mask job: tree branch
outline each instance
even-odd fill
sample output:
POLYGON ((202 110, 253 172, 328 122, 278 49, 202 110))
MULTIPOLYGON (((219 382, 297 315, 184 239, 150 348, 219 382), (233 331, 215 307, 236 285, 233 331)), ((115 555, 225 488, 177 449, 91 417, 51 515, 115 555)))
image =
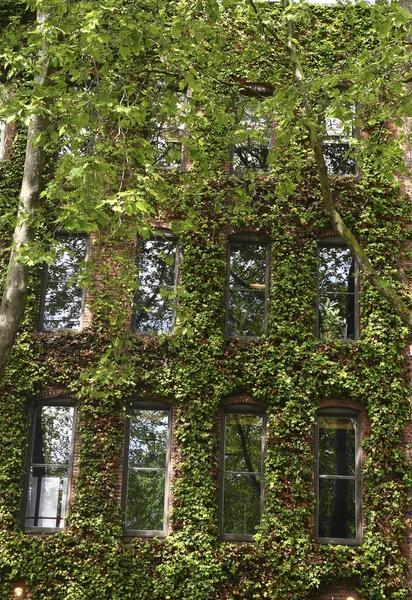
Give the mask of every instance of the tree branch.
MULTIPOLYGON (((408 328, 412 332, 412 311, 390 282, 383 278, 375 269, 357 239, 345 224, 335 204, 330 186, 328 173, 323 153, 322 142, 317 123, 308 92, 304 84, 305 80, 303 70, 296 51, 294 24, 293 20, 288 20, 287 31, 287 43, 290 59, 295 77, 301 90, 305 112, 307 119, 306 126, 309 132, 311 145, 315 156, 321 187, 321 192, 323 203, 334 231, 345 240, 346 244, 357 259, 359 267, 367 279, 387 301, 408 328)), ((289 0, 281 0, 284 10, 289 6, 289 0)))

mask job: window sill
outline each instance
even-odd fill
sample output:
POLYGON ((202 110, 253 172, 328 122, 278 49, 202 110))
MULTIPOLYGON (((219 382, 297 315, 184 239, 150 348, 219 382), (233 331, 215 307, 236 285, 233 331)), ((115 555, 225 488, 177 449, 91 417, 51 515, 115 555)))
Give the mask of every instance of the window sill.
POLYGON ((148 530, 125 530, 122 538, 126 541, 131 541, 136 538, 153 538, 155 537, 160 539, 164 539, 167 537, 168 533, 164 531, 148 530))
POLYGON ((361 540, 352 539, 338 538, 316 538, 316 543, 324 545, 328 544, 333 545, 356 546, 360 546, 361 544, 361 540))
POLYGON ((57 533, 65 531, 65 528, 57 528, 49 527, 51 528, 41 527, 28 527, 24 529, 24 533, 30 536, 37 536, 44 535, 42 536, 56 535, 57 533))

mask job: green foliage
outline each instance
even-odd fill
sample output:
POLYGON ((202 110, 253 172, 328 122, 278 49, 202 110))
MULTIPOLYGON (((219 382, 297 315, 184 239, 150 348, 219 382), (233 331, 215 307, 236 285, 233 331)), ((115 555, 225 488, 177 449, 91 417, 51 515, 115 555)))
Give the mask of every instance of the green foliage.
MULTIPOLYGON (((43 2, 56 10, 46 33, 52 43, 53 84, 49 90, 55 120, 48 138, 50 162, 61 141, 70 149, 61 155, 43 196, 45 224, 39 232, 34 263, 48 256, 47 241, 56 229, 97 231, 84 283, 88 285, 92 325, 81 332, 36 333, 40 270, 32 272, 27 311, 5 378, 0 409, 0 598, 8 598, 15 581, 25 579, 35 600, 133 600, 291 599, 316 598, 330 583, 354 578, 364 599, 407 599, 406 564, 401 555, 410 472, 402 446, 402 432, 409 420, 408 391, 402 355, 407 332, 377 293, 362 281, 360 339, 353 343, 315 339, 316 242, 329 227, 319 200, 318 186, 301 119, 299 93, 293 86, 283 45, 262 36, 262 23, 247 3, 230 0, 217 3, 90 2, 43 2), (363 484, 363 543, 359 548, 317 544, 313 538, 313 427, 315 411, 323 399, 349 399, 361 405, 371 420, 371 432, 364 445, 363 484), (53 536, 28 536, 22 531, 20 507, 27 449, 27 415, 31 399, 57 387, 78 398, 78 469, 67 529, 53 536), (161 400, 175 405, 171 532, 166 539, 124 539, 119 494, 126 410, 134 398, 161 400), (265 512, 254 543, 236 544, 219 541, 217 524, 219 436, 217 418, 226 398, 245 392, 267 406, 267 451, 265 463, 265 512), (130 333, 131 305, 138 283, 134 261, 136 232, 147 238, 149 218, 171 223, 179 238, 183 258, 180 269, 178 325, 173 336, 137 336, 130 333), (226 233, 249 230, 266 234, 271 238, 269 336, 249 340, 224 339, 226 233), (263 102, 278 124, 279 147, 272 150, 272 166, 265 175, 250 173, 238 179, 226 175, 227 148, 233 140, 233 104, 242 99, 240 88, 249 80, 271 83, 275 94, 263 102), (191 86, 192 100, 186 119, 192 134, 186 143, 194 168, 186 174, 160 172, 152 167, 153 151, 144 134, 155 107, 170 117, 176 114, 175 90, 191 86)), ((313 65, 311 85, 321 112, 330 101, 346 115, 356 99, 362 104, 359 117, 371 136, 359 142, 360 180, 337 178, 332 185, 340 210, 361 240, 374 264, 395 282, 403 295, 407 290, 395 275, 408 235, 409 207, 391 176, 400 163, 400 147, 384 124, 396 105, 405 107, 407 100, 395 81, 407 60, 400 45, 405 23, 395 5, 371 9, 364 6, 324 8, 296 5, 289 12, 302 32, 302 56, 313 65), (351 79, 354 87, 335 93, 351 79)), ((31 102, 43 102, 28 83, 38 39, 26 29, 7 29, 1 49, 23 81, 7 109, 23 118, 31 102), (23 42, 29 34, 34 41, 28 48, 23 42)), ((0 180, 2 272, 11 238, 23 158, 22 139, 17 138, 11 159, 0 164, 0 180)), ((264 22, 283 36, 284 19, 277 4, 259 3, 264 22)))

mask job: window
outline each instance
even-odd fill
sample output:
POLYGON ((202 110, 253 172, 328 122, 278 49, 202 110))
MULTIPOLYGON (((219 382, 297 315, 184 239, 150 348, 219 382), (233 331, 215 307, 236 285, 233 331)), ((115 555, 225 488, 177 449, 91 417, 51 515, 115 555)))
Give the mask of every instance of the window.
POLYGON ((168 333, 172 332, 175 320, 175 312, 172 307, 172 296, 175 290, 177 281, 178 247, 178 239, 166 231, 158 233, 149 240, 141 242, 138 254, 138 263, 140 286, 135 297, 134 331, 141 333, 161 332, 168 333))
POLYGON ((267 169, 268 165, 268 158, 273 132, 273 125, 266 115, 262 113, 262 106, 258 104, 243 103, 238 109, 238 114, 239 130, 236 136, 237 142, 233 150, 232 161, 232 172, 238 174, 247 171, 258 171, 267 169))
POLYGON ((319 411, 316 426, 317 471, 316 476, 316 535, 319 541, 338 543, 355 544, 360 543, 361 531, 361 507, 360 484, 361 442, 360 415, 355 412, 332 409, 319 411))
MULTIPOLYGON (((349 127, 349 131, 342 120, 331 114, 326 113, 325 119, 326 133, 323 143, 323 152, 326 165, 329 174, 337 176, 346 175, 356 175, 356 163, 354 158, 347 154, 350 152, 351 146, 349 138, 355 138, 355 129, 352 123, 349 127)), ((354 118, 355 114, 354 107, 352 111, 354 118)))
POLYGON ((127 480, 124 492, 125 518, 125 528, 127 533, 142 535, 153 535, 166 534, 167 530, 170 447, 171 414, 170 407, 160 405, 156 407, 147 408, 138 406, 132 409, 128 425, 127 464, 127 480))
POLYGON ((7 130, 7 126, 5 122, 0 120, 0 160, 5 160, 6 148, 7 130))
POLYGON ((26 510, 25 523, 26 529, 37 528, 47 528, 60 529, 64 527, 67 510, 72 468, 75 413, 74 405, 66 404, 44 404, 34 406, 29 478, 26 499, 26 510))
POLYGON ((149 140, 154 150, 154 163, 157 168, 172 170, 183 168, 184 164, 184 150, 182 140, 185 133, 184 115, 186 100, 185 94, 175 93, 165 101, 163 108, 167 108, 169 112, 159 121, 153 122, 149 135, 149 140))
POLYGON ((358 335, 358 282, 356 262, 351 252, 340 238, 331 237, 322 241, 318 248, 318 279, 317 302, 317 327, 318 337, 327 340, 337 340, 356 339, 358 335))
POLYGON ((81 327, 84 298, 84 292, 79 286, 79 277, 82 265, 86 257, 88 246, 88 238, 83 235, 60 235, 56 238, 57 246, 55 264, 45 266, 40 329, 45 330, 76 329, 81 327))
POLYGON ((221 495, 220 528, 222 536, 227 539, 247 540, 251 539, 260 523, 262 511, 263 493, 263 468, 265 429, 265 415, 261 412, 253 411, 243 406, 233 406, 224 413, 223 418, 221 474, 221 495))
POLYGON ((269 271, 268 273, 269 259, 269 243, 266 238, 246 234, 230 236, 228 246, 228 267, 226 332, 227 336, 244 337, 254 337, 263 335, 267 329, 267 312, 269 271))

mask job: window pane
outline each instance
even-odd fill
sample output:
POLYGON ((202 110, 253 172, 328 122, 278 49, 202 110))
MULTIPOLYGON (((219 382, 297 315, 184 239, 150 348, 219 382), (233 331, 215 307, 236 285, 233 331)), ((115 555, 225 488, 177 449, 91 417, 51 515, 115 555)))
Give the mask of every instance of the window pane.
POLYGON ((355 339, 355 260, 348 248, 340 246, 323 246, 319 248, 318 279, 318 321, 320 337, 326 339, 355 339))
POLYGON ((143 530, 152 530, 161 531, 164 527, 165 476, 165 471, 129 471, 127 500, 126 523, 126 529, 143 530))
POLYGON ((264 334, 265 299, 265 295, 261 293, 253 293, 237 291, 232 293, 229 299, 229 308, 228 331, 229 335, 248 336, 260 336, 264 334))
POLYGON ((250 169, 257 171, 267 168, 267 162, 269 151, 271 132, 271 125, 265 115, 259 115, 258 107, 247 105, 240 108, 240 125, 241 131, 237 134, 238 142, 234 148, 233 157, 233 163, 232 167, 235 172, 241 172, 250 169))
POLYGON ((323 145, 323 153, 327 169, 330 175, 354 175, 356 172, 356 163, 354 159, 347 156, 350 147, 348 143, 343 143, 325 142, 323 145))
POLYGON ((157 410, 138 410, 133 412, 131 418, 129 452, 129 466, 143 468, 166 468, 166 460, 168 429, 168 412, 157 410))
POLYGON ((173 312, 170 307, 171 301, 167 296, 173 291, 175 282, 176 260, 177 240, 172 238, 160 238, 143 242, 139 257, 139 269, 140 287, 136 294, 135 300, 137 309, 135 320, 135 330, 141 332, 158 331, 171 332, 173 323, 173 312))
POLYGON ((36 413, 36 420, 32 464, 65 465, 69 465, 72 442, 74 407, 54 406, 38 406, 36 413))
POLYGON ((223 533, 227 534, 254 535, 256 528, 260 523, 260 510, 261 486, 260 475, 253 474, 249 475, 233 474, 225 474, 224 483, 223 533))
POLYGON ((322 339, 355 339, 355 294, 333 294, 319 296, 319 332, 322 339))
POLYGON ((225 422, 225 472, 231 471, 256 472, 260 473, 261 469, 262 424, 262 417, 255 415, 247 415, 227 414, 225 422))
POLYGON ((64 520, 66 511, 67 497, 68 468, 44 467, 32 467, 29 482, 28 498, 26 516, 26 526, 33 527, 64 527, 64 520))
POLYGON ((43 317, 43 326, 47 329, 59 329, 57 328, 71 329, 80 328, 81 324, 81 313, 83 298, 83 291, 79 288, 70 285, 70 283, 54 281, 49 281, 47 287, 45 298, 43 317))
POLYGON ((43 313, 43 327, 47 329, 70 329, 79 328, 81 324, 81 315, 83 296, 82 290, 77 286, 81 265, 85 258, 87 247, 87 239, 82 236, 61 237, 56 254, 56 264, 47 266, 47 274, 43 313))
POLYGON ((228 324, 228 335, 253 336, 259 336, 263 334, 265 329, 266 289, 267 245, 261 244, 242 244, 230 243, 229 299, 228 324))
POLYGON ((342 292, 340 293, 354 292, 354 285, 355 268, 354 259, 349 249, 341 246, 328 246, 319 248, 319 290, 326 293, 333 292, 342 292))
POLYGON ((321 417, 319 420, 319 473, 329 475, 355 476, 355 443, 356 419, 347 418, 321 417))
POLYGON ((329 538, 356 539, 355 494, 355 481, 344 479, 321 479, 319 481, 319 502, 318 506, 319 516, 319 536, 329 538))

